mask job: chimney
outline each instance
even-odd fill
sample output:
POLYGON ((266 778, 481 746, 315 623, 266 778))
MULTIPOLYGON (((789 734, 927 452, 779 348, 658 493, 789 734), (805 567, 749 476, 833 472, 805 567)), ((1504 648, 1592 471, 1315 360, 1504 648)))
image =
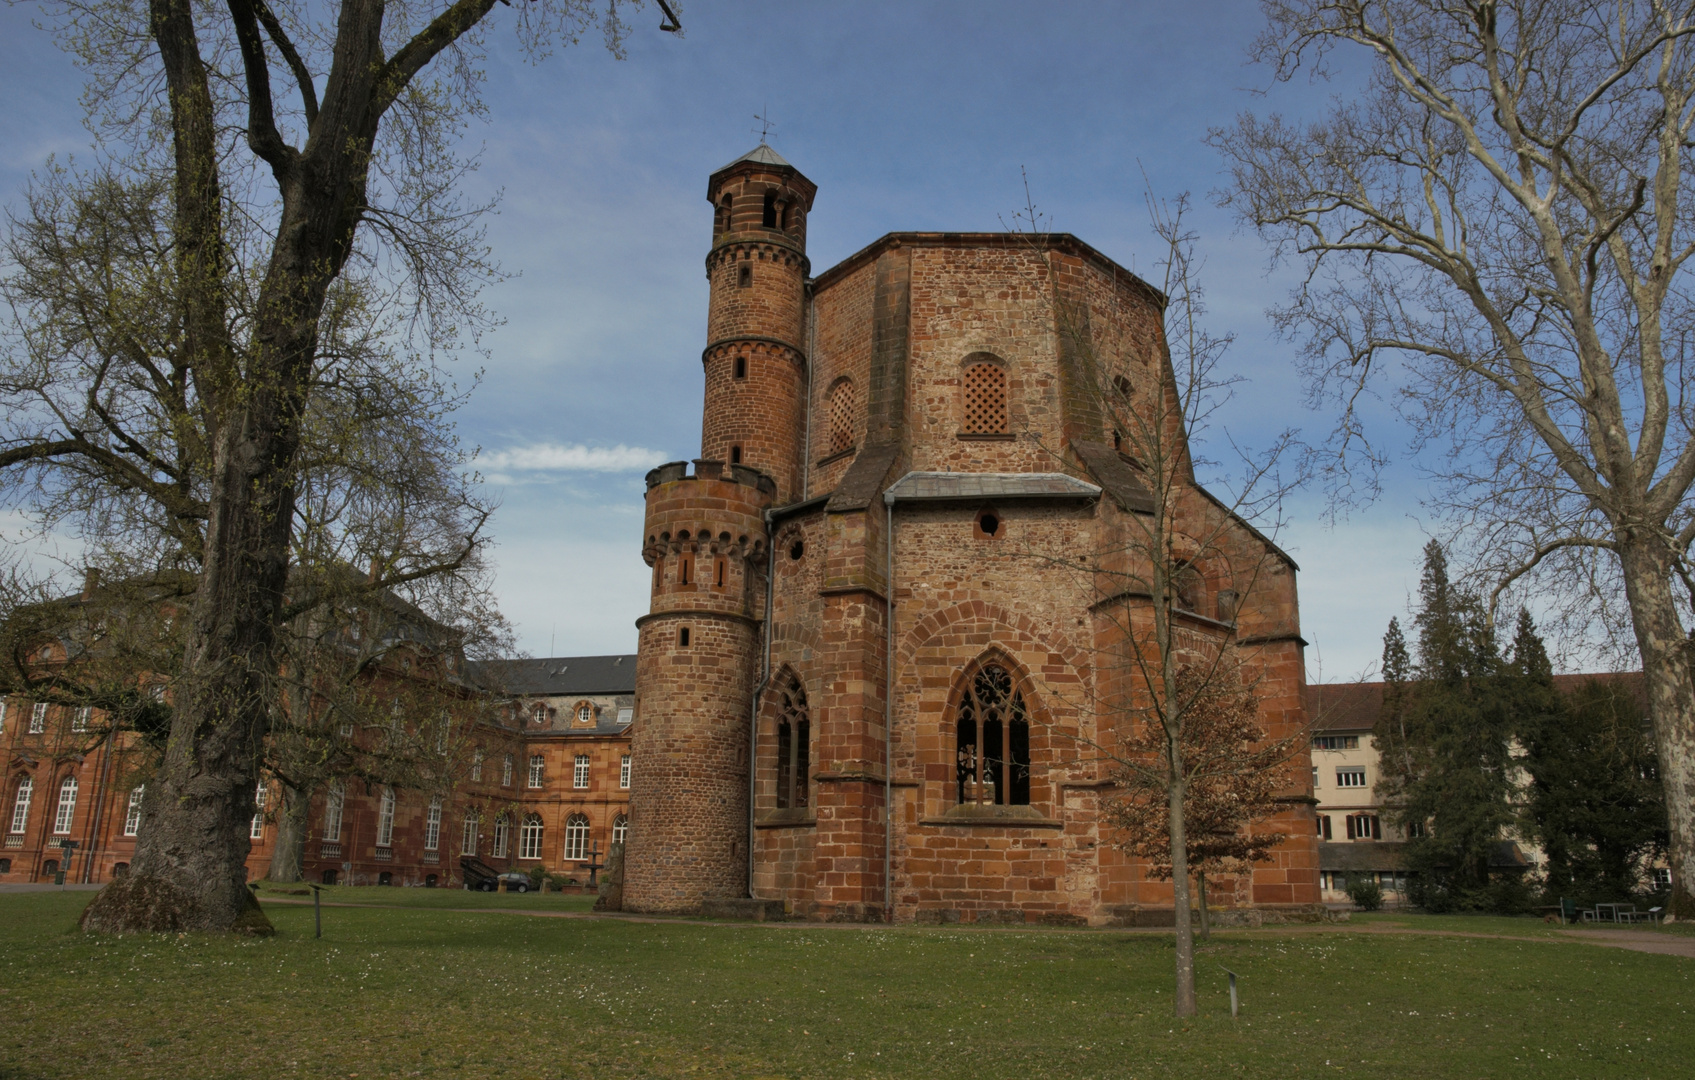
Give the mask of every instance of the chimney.
POLYGON ((368 582, 375 584, 382 576, 383 563, 381 559, 377 557, 373 557, 370 562, 368 582))
POLYGON ((91 600, 100 585, 101 572, 98 568, 89 567, 85 569, 85 577, 82 598, 85 602, 91 600))

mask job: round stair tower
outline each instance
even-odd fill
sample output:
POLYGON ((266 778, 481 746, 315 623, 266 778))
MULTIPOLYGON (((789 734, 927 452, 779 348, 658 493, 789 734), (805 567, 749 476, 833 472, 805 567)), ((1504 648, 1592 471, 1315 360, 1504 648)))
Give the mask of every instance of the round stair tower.
POLYGON ((648 474, 643 557, 653 569, 650 613, 638 621, 637 718, 632 733, 632 792, 623 902, 627 911, 697 912, 706 899, 746 897, 748 861, 749 720, 763 642, 767 508, 799 499, 805 403, 804 286, 808 265, 804 252, 805 218, 817 188, 764 144, 712 175, 708 190, 715 212, 713 245, 706 262, 711 287, 701 459, 663 465, 648 474))

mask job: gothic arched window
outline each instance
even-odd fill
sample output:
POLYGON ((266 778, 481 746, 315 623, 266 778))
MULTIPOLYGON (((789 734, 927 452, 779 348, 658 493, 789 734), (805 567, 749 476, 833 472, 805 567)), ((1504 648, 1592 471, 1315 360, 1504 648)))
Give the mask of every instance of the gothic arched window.
POLYGON ((967 434, 1007 434, 1009 427, 1005 370, 1000 364, 986 360, 970 364, 964 371, 964 407, 962 431, 967 434))
POLYGON ((1005 668, 991 663, 978 669, 968 680, 957 709, 956 775, 957 802, 981 805, 1028 805, 1030 801, 1030 770, 1029 725, 1024 701, 1005 668))
POLYGON ((805 694, 798 680, 791 676, 781 690, 781 709, 777 729, 777 790, 776 805, 778 809, 803 808, 809 806, 810 742, 810 727, 805 694))

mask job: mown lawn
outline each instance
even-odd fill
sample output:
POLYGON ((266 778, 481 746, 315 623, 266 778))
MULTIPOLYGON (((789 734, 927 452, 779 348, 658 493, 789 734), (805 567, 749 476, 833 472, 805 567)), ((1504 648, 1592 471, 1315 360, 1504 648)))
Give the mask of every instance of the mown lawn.
MULTIPOLYGON (((399 906, 433 909, 455 908, 477 910, 590 911, 596 898, 592 895, 530 892, 522 894, 500 892, 485 893, 460 889, 353 886, 321 886, 322 904, 347 904, 384 907, 399 906)), ((258 894, 270 912, 273 900, 288 903, 308 903, 312 902, 311 889, 305 885, 276 885, 261 883, 258 894)))
POLYGON ((987 1080, 1002 1077, 1551 1077, 1668 1080, 1689 1076, 1695 1056, 1695 961, 1571 943, 1349 933, 1221 934, 1202 953, 1203 1016, 1187 1025, 1170 1020, 1170 938, 1151 933, 731 926, 539 917, 426 909, 326 908, 324 940, 311 938, 311 907, 269 906, 279 937, 256 942, 189 937, 86 938, 71 928, 89 893, 0 894, 0 1077, 533 1077, 924 1077, 987 1080), (1222 966, 1241 973, 1245 1013, 1230 1021, 1222 966))

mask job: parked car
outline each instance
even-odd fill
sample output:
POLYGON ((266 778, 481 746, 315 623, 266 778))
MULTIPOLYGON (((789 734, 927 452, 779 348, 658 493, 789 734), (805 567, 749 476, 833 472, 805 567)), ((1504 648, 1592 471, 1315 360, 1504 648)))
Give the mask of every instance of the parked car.
POLYGON ((498 878, 508 892, 528 893, 533 887, 533 882, 529 875, 515 872, 499 873, 498 878))

